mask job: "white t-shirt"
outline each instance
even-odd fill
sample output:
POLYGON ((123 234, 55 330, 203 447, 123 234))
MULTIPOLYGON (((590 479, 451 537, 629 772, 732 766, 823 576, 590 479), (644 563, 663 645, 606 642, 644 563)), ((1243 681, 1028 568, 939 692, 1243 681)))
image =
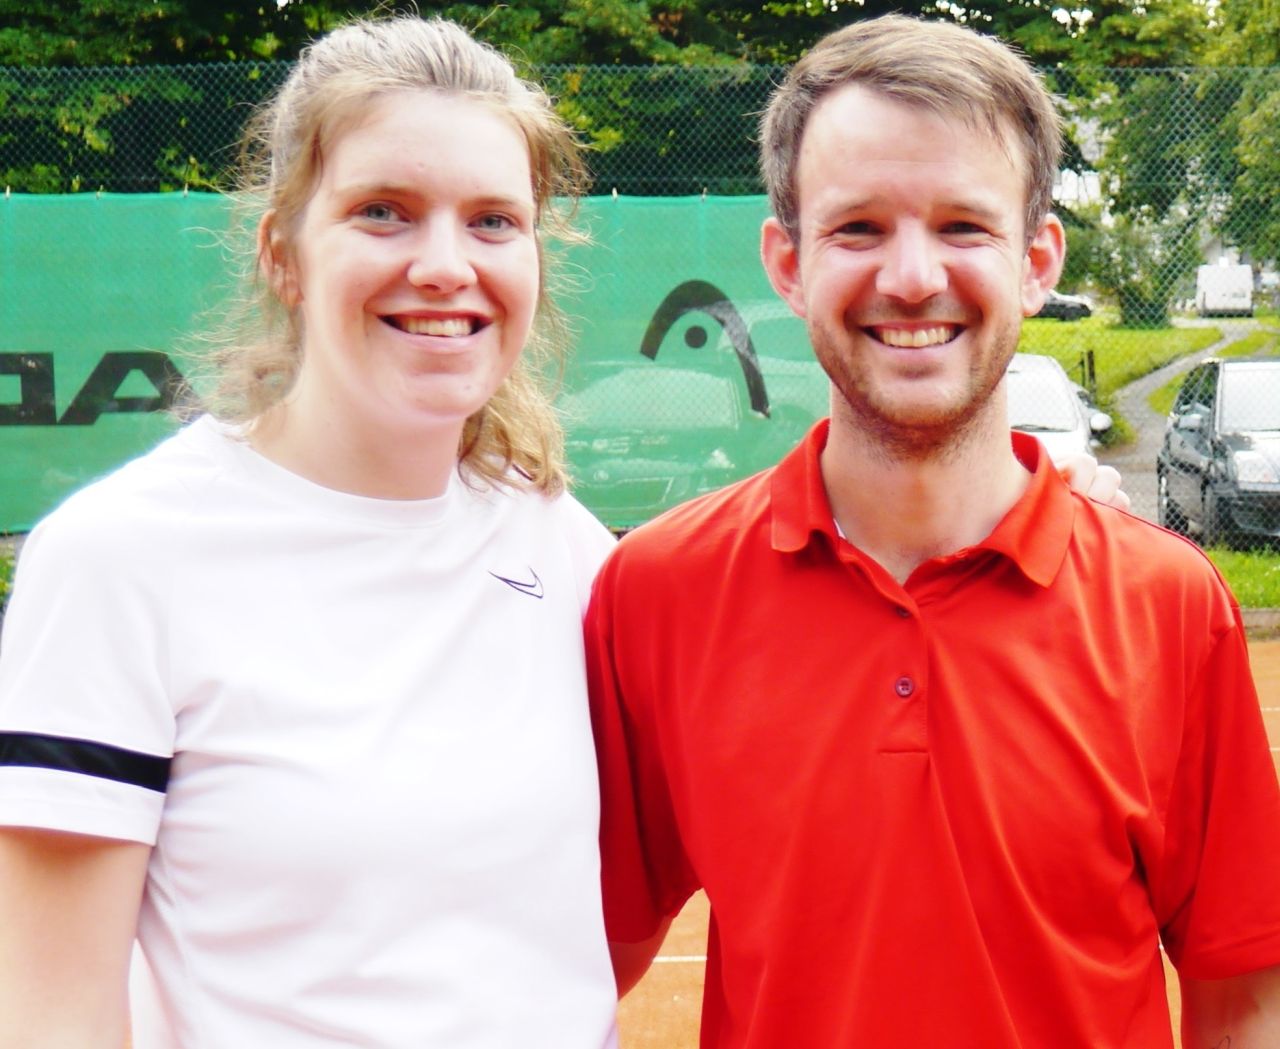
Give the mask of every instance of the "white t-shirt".
POLYGON ((138 931, 171 1032, 136 1031, 138 1049, 318 1049, 329 1046, 387 1049, 598 1049, 614 1045, 615 991, 600 914, 597 781, 585 689, 580 623, 593 575, 613 540, 576 501, 507 489, 474 490, 455 478, 445 496, 430 501, 377 501, 319 487, 277 467, 207 417, 65 503, 33 532, 23 550, 0 651, 0 723, 10 757, 0 768, 0 821, 155 843, 138 931))

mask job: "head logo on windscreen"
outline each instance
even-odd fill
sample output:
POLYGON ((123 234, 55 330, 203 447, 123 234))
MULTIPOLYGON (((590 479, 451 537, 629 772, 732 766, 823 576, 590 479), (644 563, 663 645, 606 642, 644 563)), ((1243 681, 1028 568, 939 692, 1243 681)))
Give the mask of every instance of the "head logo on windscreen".
MULTIPOLYGON (((651 319, 642 339, 640 352, 651 360, 656 359, 660 345, 671 328, 686 314, 697 311, 709 314, 720 324, 730 341, 742 370, 751 408, 762 416, 769 416, 769 402, 766 387, 750 332, 738 309, 718 287, 704 280, 689 280, 680 284, 665 297, 651 319)), ((708 337, 706 329, 699 325, 692 325, 685 331, 685 342, 692 348, 699 348, 706 344, 708 337)))

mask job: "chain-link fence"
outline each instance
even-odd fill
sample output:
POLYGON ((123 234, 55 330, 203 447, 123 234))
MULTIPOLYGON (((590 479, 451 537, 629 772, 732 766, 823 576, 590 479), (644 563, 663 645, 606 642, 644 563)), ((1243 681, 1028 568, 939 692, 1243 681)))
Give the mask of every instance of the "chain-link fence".
MULTIPOLYGON (((1054 69, 1045 73, 1061 100, 1071 142, 1058 191, 1058 209, 1067 223, 1070 249, 1061 295, 1025 327, 1021 350, 1057 360, 1063 369, 1026 361, 1009 383, 1016 421, 1051 442, 1072 441, 1120 464, 1139 511, 1205 539, 1239 541, 1280 531, 1280 425, 1280 362, 1280 333, 1280 70, 1201 68, 1161 70, 1054 69), (1192 386, 1179 395, 1178 382, 1189 373, 1192 386), (1224 361, 1191 371, 1206 356, 1224 361)), ((759 194, 754 135, 757 117, 781 69, 732 65, 724 68, 553 67, 537 71, 591 147, 596 245, 613 254, 590 256, 591 292, 569 306, 582 317, 577 364, 568 379, 570 440, 582 492, 612 523, 623 527, 689 494, 758 468, 822 406, 823 380, 803 354, 803 329, 773 300, 764 281, 726 271, 730 255, 753 266, 758 209, 737 213, 744 238, 708 232, 724 209, 696 204, 759 194), (672 201, 650 221, 606 207, 613 195, 672 201), (643 275, 627 265, 629 246, 643 224, 646 240, 643 275), (771 427, 770 440, 742 437, 751 428, 771 427)), ((154 193, 219 188, 246 115, 289 71, 282 63, 106 69, 0 69, 0 183, 15 194, 154 193)), ((18 375, 4 355, 38 350, 39 317, 1 313, 8 331, 0 334, 0 418, 26 394, 4 383, 18 375)), ((78 247, 66 243, 27 249, 75 267, 78 247)), ((102 267, 82 280, 107 280, 102 267)))
MULTIPOLYGON (((234 159, 237 138, 249 111, 283 80, 290 68, 288 62, 111 68, 0 68, 0 182, 16 191, 47 193, 94 191, 131 193, 217 187, 234 159)), ((557 98, 562 111, 590 142, 594 192, 630 195, 751 194, 762 192, 756 169, 754 134, 756 118, 781 71, 771 67, 743 66, 715 69, 664 67, 555 67, 535 71, 557 98)))

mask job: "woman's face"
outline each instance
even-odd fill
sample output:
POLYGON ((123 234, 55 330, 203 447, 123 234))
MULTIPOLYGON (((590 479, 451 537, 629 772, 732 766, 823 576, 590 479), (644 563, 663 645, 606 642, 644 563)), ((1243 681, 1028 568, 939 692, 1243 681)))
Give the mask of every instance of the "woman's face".
POLYGON ((439 435, 455 447, 465 420, 486 403, 510 371, 529 336, 539 296, 539 268, 529 154, 525 139, 515 125, 485 103, 436 92, 406 91, 377 98, 362 121, 327 145, 315 190, 303 212, 275 283, 299 321, 302 345, 301 370, 287 410, 346 432, 346 440, 374 444, 439 435))

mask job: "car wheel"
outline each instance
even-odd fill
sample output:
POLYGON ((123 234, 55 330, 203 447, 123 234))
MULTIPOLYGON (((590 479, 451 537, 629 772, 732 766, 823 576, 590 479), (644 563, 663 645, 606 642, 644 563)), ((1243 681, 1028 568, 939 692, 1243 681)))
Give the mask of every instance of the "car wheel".
POLYGON ((1232 546, 1232 531, 1224 509, 1219 499, 1213 491, 1205 488, 1202 498, 1203 513, 1202 532, 1202 545, 1206 547, 1215 546, 1232 546))
POLYGON ((1187 522, 1183 513, 1170 498, 1168 488, 1168 480, 1164 469, 1157 469, 1158 494, 1157 505, 1157 520, 1160 525, 1172 531, 1185 535, 1187 531, 1187 522))

